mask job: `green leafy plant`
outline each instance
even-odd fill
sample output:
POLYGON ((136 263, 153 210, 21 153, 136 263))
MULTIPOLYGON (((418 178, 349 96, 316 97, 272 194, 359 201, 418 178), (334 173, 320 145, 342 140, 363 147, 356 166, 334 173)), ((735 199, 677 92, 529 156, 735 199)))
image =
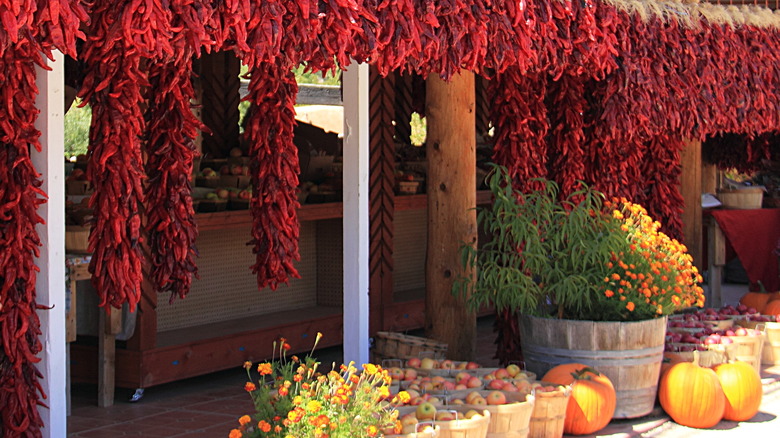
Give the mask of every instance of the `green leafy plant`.
POLYGON ((592 320, 638 320, 665 314, 684 306, 703 305, 703 294, 697 284, 701 279, 682 245, 659 232, 659 225, 651 220, 642 208, 623 200, 605 201, 604 195, 582 183, 578 189, 565 198, 561 197, 556 182, 536 178, 532 184, 542 189, 523 194, 513 189, 509 175, 504 167, 494 165, 486 181, 494 197, 493 205, 478 210, 477 219, 488 239, 479 247, 465 243, 461 248, 461 264, 476 269, 476 278, 462 277, 455 282, 452 292, 462 297, 475 309, 487 305, 494 305, 497 311, 507 310, 539 316, 554 316, 558 318, 592 320))

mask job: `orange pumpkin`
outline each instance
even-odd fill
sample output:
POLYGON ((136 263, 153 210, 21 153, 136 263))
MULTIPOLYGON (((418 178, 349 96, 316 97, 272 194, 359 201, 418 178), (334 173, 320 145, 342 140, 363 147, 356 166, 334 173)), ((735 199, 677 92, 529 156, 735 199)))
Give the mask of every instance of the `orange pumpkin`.
POLYGON ((726 405, 723 419, 737 421, 745 421, 753 418, 758 411, 762 400, 763 388, 759 374, 752 366, 744 362, 738 362, 728 363, 717 365, 714 370, 719 379, 726 398, 726 405))
POLYGON ((675 364, 664 376, 659 386, 659 398, 661 405, 674 421, 685 426, 697 428, 709 428, 715 425, 722 419, 726 404, 726 399, 718 377, 712 369, 700 367, 698 352, 694 352, 694 361, 675 364))
POLYGON ((763 312, 761 312, 762 314, 771 315, 776 315, 774 316, 780 315, 780 299, 778 300, 770 301, 765 308, 763 312))
POLYGON ((764 292, 748 292, 740 298, 739 302, 747 307, 751 307, 755 308, 758 312, 763 314, 766 307, 772 295, 768 293, 764 292))
POLYGON ((571 395, 567 407, 564 423, 564 433, 574 435, 586 435, 599 431, 608 425, 616 408, 616 393, 612 383, 607 377, 591 368, 581 364, 566 364, 553 368, 541 380, 562 385, 567 385, 573 383, 571 395))

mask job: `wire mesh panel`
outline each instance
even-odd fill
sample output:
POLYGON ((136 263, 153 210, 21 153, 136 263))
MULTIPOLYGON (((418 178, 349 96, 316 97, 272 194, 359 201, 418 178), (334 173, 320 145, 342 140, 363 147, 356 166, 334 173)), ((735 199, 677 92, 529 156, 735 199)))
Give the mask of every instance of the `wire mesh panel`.
POLYGON ((394 225, 393 282, 395 293, 417 289, 425 288, 425 270, 427 239, 427 209, 405 210, 396 212, 394 225))
POLYGON ((317 270, 318 289, 317 304, 321 306, 330 306, 341 307, 343 303, 343 230, 341 219, 332 219, 317 221, 317 257, 318 261, 317 270))
POLYGON ((255 262, 255 258, 246 242, 250 240, 249 228, 241 228, 200 232, 197 243, 200 255, 197 261, 201 279, 193 282, 192 288, 186 299, 178 299, 170 306, 165 296, 160 296, 157 312, 158 331, 160 332, 288 310, 292 310, 315 306, 317 301, 317 277, 316 222, 302 222, 300 232, 300 261, 295 264, 302 278, 290 280, 289 285, 281 285, 275 292, 268 289, 258 290, 256 277, 249 268, 255 262))

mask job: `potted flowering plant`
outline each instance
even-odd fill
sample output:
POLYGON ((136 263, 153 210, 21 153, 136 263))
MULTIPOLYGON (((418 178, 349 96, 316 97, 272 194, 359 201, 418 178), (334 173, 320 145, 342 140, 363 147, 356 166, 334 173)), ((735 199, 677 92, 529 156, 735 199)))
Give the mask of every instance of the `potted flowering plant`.
MULTIPOLYGON (((364 364, 361 372, 351 363, 322 374, 318 370, 320 364, 310 354, 302 361, 296 355, 288 358, 286 354, 290 347, 283 338, 278 344, 274 343, 275 360, 259 363, 256 368, 260 378, 256 384, 252 378, 253 363, 249 362, 244 363, 249 379, 244 388, 252 397, 256 413, 239 417, 239 427, 230 431, 229 438, 253 437, 296 438, 320 437, 343 438, 360 436, 373 437, 401 430, 394 407, 409 401, 409 396, 405 391, 391 397, 390 388, 391 379, 387 371, 373 364, 364 364)), ((315 342, 315 348, 322 335, 318 333, 315 342)))
POLYGON ((604 195, 583 184, 568 196, 562 197, 555 182, 542 179, 534 180, 541 190, 523 193, 514 190, 505 167, 495 166, 487 179, 494 198, 492 206, 478 210, 477 220, 489 238, 479 246, 464 244, 460 250, 463 266, 476 268, 476 278, 458 278, 452 290, 476 309, 491 304, 499 314, 499 348, 515 350, 514 345, 522 344, 522 355, 528 368, 539 375, 560 363, 577 362, 592 366, 608 376, 615 383, 618 399, 617 418, 629 418, 647 414, 652 410, 663 348, 667 315, 678 309, 704 303, 701 278, 684 246, 660 231, 660 224, 652 220, 643 208, 624 199, 606 201, 604 195), (627 357, 626 364, 616 364, 615 359, 627 357))

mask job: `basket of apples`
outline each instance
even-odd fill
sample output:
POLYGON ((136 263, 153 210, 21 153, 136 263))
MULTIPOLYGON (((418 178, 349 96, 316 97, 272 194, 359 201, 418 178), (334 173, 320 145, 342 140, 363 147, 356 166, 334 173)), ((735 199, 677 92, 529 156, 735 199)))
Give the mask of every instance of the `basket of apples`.
POLYGON ((537 377, 535 373, 521 369, 519 365, 514 364, 510 364, 504 368, 496 368, 492 371, 482 376, 485 386, 492 389, 503 389, 504 384, 508 383, 514 385, 522 381, 529 382, 535 381, 537 377))
POLYGON ((780 318, 776 315, 759 315, 757 316, 751 316, 745 320, 737 321, 740 326, 750 329, 760 329, 763 325, 765 332, 765 341, 762 350, 762 357, 761 362, 765 365, 780 365, 780 318))
POLYGON ((444 406, 426 402, 414 407, 398 407, 400 421, 404 431, 414 433, 419 423, 428 422, 433 423, 439 430, 439 438, 486 438, 491 416, 490 411, 483 409, 474 409, 463 406, 444 406))
POLYGON ((566 411, 571 394, 571 385, 564 386, 542 381, 531 382, 531 390, 535 398, 535 402, 529 426, 531 437, 561 437, 563 433, 566 411))
POLYGON ((480 369, 480 365, 474 362, 459 361, 455 361, 448 359, 438 359, 428 356, 416 357, 411 358, 406 361, 406 367, 415 369, 419 375, 440 376, 450 377, 454 376, 459 372, 463 370, 473 370, 480 369))
POLYGON ((462 393, 457 396, 447 397, 447 406, 461 406, 476 410, 483 409, 491 412, 487 436, 491 438, 515 438, 526 437, 529 432, 530 421, 535 402, 535 397, 528 393, 481 390, 477 391, 469 391, 464 397, 462 393))

